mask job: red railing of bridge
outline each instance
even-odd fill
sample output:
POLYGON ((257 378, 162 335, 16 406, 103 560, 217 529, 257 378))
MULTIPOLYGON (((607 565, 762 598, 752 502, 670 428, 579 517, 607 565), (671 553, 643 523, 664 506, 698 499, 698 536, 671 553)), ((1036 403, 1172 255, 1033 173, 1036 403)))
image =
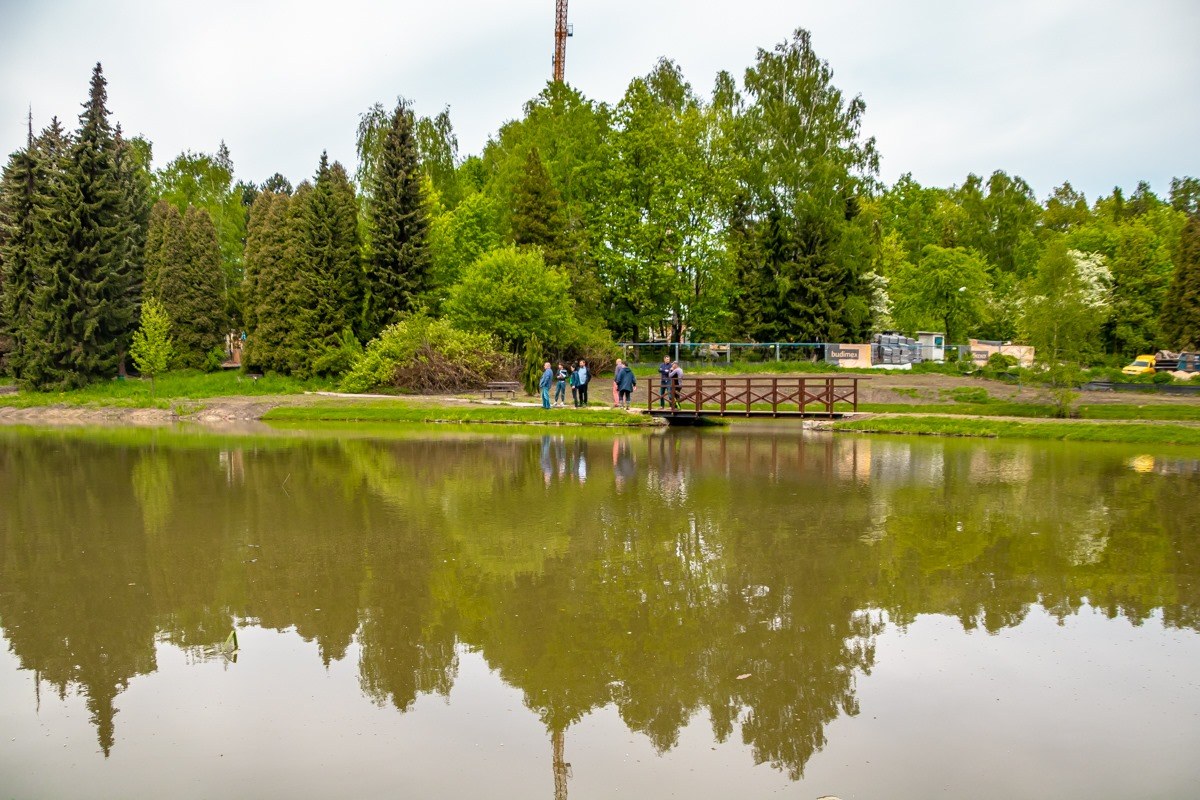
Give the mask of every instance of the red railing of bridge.
POLYGON ((853 411, 857 411, 859 377, 817 376, 685 377, 665 388, 659 380, 651 380, 648 393, 648 410, 652 413, 665 413, 724 416, 729 415, 760 416, 809 415, 817 414, 834 415, 836 403, 848 403, 853 411))

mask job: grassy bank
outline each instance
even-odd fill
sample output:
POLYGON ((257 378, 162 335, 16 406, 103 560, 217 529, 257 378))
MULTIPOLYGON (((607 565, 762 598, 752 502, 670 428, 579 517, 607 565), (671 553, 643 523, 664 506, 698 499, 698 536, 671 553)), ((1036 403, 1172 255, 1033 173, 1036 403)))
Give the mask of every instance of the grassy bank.
MULTIPOLYGON (((859 403, 859 409, 864 412, 895 414, 937 414, 994 417, 1013 417, 1047 419, 1055 417, 1055 407, 1048 404, 1026 403, 990 402, 984 403, 892 404, 876 403, 859 403)), ((1137 420, 1200 421, 1200 404, 1190 405, 1169 405, 1104 404, 1100 405, 1080 405, 1075 408, 1078 418, 1094 420, 1137 420)))
POLYGON ((330 388, 326 381, 303 381, 275 375, 254 379, 234 371, 207 373, 183 371, 164 374, 154 381, 153 388, 150 380, 137 378, 101 382, 79 389, 62 392, 21 392, 15 395, 0 395, 0 406, 24 408, 49 405, 94 406, 125 408, 169 408, 175 401, 230 396, 250 396, 292 394, 330 388))
POLYGON ((513 406, 436 405, 408 403, 372 402, 339 402, 274 408, 263 417, 268 421, 307 422, 336 422, 473 423, 548 425, 577 425, 627 427, 650 427, 657 423, 648 416, 605 409, 585 409, 563 408, 547 410, 537 407, 513 406))
POLYGON ((1158 423, 1147 424, 1076 421, 1046 422, 1024 422, 1017 420, 977 418, 956 418, 925 416, 879 417, 834 422, 833 429, 838 432, 880 433, 901 434, 1022 439, 1050 441, 1078 441, 1165 445, 1200 445, 1200 428, 1158 423))

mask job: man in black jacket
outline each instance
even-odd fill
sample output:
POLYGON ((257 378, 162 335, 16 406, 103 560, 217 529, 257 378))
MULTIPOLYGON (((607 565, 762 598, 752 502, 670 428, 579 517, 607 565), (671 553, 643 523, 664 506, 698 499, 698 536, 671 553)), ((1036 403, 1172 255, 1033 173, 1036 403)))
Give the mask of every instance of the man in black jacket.
POLYGON ((660 408, 664 407, 670 396, 671 386, 670 372, 671 368, 671 359, 669 354, 664 356, 663 362, 658 369, 660 376, 660 408))

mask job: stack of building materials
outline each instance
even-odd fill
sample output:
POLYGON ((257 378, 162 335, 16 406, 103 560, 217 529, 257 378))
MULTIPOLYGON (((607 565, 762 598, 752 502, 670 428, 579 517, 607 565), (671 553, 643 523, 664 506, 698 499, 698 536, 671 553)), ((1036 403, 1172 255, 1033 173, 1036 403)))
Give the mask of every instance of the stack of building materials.
POLYGON ((873 337, 871 347, 872 363, 877 366, 900 367, 922 361, 920 346, 914 339, 902 335, 890 334, 877 334, 873 337))

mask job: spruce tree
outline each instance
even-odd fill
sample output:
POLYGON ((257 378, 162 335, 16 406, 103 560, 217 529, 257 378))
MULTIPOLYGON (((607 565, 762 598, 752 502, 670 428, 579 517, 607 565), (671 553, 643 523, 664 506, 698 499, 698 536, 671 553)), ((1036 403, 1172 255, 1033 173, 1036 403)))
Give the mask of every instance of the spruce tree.
POLYGON ((45 180, 43 163, 34 142, 31 120, 26 147, 12 155, 0 178, 0 336, 8 339, 7 368, 14 377, 23 380, 24 366, 33 343, 31 329, 38 249, 36 217, 40 183, 45 180))
POLYGON ((45 313, 42 307, 48 283, 62 275, 60 268, 67 262, 69 254, 68 242, 61 234, 62 219, 59 210, 59 199, 63 189, 72 140, 55 116, 34 142, 34 151, 41 164, 42 169, 36 182, 33 204, 34 248, 30 254, 33 271, 29 294, 24 298, 28 308, 26 348, 21 359, 21 383, 35 389, 49 385, 62 376, 63 344, 70 339, 63 334, 51 339, 47 333, 58 329, 50 323, 61 323, 61 317, 45 313))
POLYGON ((45 278, 35 297, 34 328, 45 351, 35 382, 41 387, 75 387, 99 377, 114 375, 120 368, 136 311, 137 297, 131 293, 126 267, 124 237, 128 232, 129 203, 124 194, 117 162, 117 142, 108 120, 106 85, 99 63, 93 71, 89 98, 80 117, 81 129, 71 147, 62 181, 51 184, 46 210, 48 239, 45 278))
POLYGON ((541 248, 546 265, 561 266, 567 261, 566 235, 560 195, 553 184, 536 147, 531 147, 527 156, 522 177, 514 187, 510 220, 512 242, 518 246, 533 246, 541 248))
POLYGON ((301 372, 323 374, 338 372, 349 366, 338 361, 344 333, 352 328, 362 304, 360 245, 357 224, 357 199, 344 168, 338 163, 329 164, 323 152, 313 189, 302 218, 305 257, 297 273, 303 294, 302 315, 298 321, 299 332, 308 355, 301 372))
POLYGON ((141 140, 131 141, 123 137, 120 124, 115 129, 115 162, 123 207, 119 216, 119 248, 115 263, 114 294, 123 300, 114 308, 119 354, 118 369, 123 376, 125 367, 125 357, 138 322, 145 270, 145 251, 151 205, 149 164, 150 160, 149 144, 141 140))
POLYGON ((1176 267, 1167 299, 1164 305, 1162 325, 1171 346, 1193 352, 1200 348, 1200 214, 1193 213, 1187 220, 1183 228, 1177 253, 1176 267))
POLYGON ((373 174, 370 211, 371 253, 366 272, 366 283, 361 332, 363 340, 372 338, 398 315, 412 309, 423 292, 427 290, 430 259, 428 239, 428 221, 414 129, 414 114, 406 105, 402 103, 396 107, 385 135, 377 167, 373 174))

